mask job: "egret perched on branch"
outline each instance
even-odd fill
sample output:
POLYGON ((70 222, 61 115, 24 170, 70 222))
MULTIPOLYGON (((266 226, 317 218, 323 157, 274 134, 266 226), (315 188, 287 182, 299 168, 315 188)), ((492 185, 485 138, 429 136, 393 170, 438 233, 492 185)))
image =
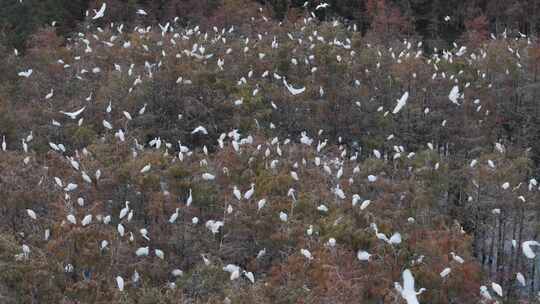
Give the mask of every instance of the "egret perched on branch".
POLYGON ((247 200, 249 200, 253 195, 255 190, 254 189, 255 184, 253 183, 251 183, 251 188, 244 194, 244 198, 247 200))
POLYGON ((33 70, 31 69, 27 69, 29 70, 19 72, 18 75, 18 76, 27 78, 30 77, 33 72, 33 70))
POLYGON ((313 257, 310 251, 306 249, 302 249, 300 250, 302 255, 309 260, 312 260, 313 258, 313 257))
POLYGON ((398 101, 397 99, 397 104, 392 112, 392 114, 396 114, 405 106, 409 96, 409 93, 407 92, 406 91, 398 101))
POLYGON ((117 230, 121 237, 123 237, 125 233, 125 229, 123 225, 119 223, 117 226, 117 230))
POLYGON ((360 210, 364 210, 365 209, 371 204, 371 200, 364 200, 361 205, 360 208, 360 210))
POLYGON ((223 270, 230 273, 230 279, 231 281, 236 279, 240 277, 240 267, 236 265, 230 264, 229 264, 224 267, 223 266, 223 270))
POLYGON ((89 214, 85 216, 81 222, 82 226, 86 226, 89 225, 92 221, 92 216, 93 215, 89 214))
POLYGON ((502 297, 503 295, 503 291, 501 285, 497 284, 499 283, 492 282, 491 285, 492 288, 499 297, 502 297))
POLYGON ((242 274, 246 277, 247 277, 249 281, 253 284, 254 284, 255 280, 254 274, 252 272, 248 272, 244 270, 243 272, 242 270, 242 274))
POLYGON ((357 258, 361 261, 369 261, 369 260, 371 256, 371 254, 369 254, 369 253, 365 251, 359 250, 357 253, 357 258))
POLYGON ((460 96, 459 92, 459 88, 458 86, 454 86, 450 92, 448 96, 448 97, 454 104, 459 105, 458 100, 459 96, 460 96))
POLYGON ((233 189, 233 193, 234 197, 238 200, 241 200, 242 196, 240 191, 237 186, 234 186, 233 189))
POLYGON ((146 247, 141 247, 136 250, 135 254, 138 256, 148 256, 149 254, 149 248, 148 246, 146 247))
POLYGON ((262 209, 266 203, 266 199, 262 199, 257 202, 257 206, 258 210, 262 209))
POLYGON ((531 241, 526 241, 522 243, 522 251, 525 256, 529 259, 534 259, 536 256, 535 252, 532 250, 531 246, 540 246, 540 243, 534 240, 529 240, 531 241))
POLYGON ((189 191, 189 195, 186 202, 186 205, 189 206, 191 205, 193 201, 192 190, 190 187, 189 191))
POLYGON ((130 209, 129 207, 129 203, 131 202, 127 201, 125 203, 125 207, 122 209, 121 210, 119 215, 119 219, 121 219, 125 217, 128 213, 130 209))
POLYGON ((202 179, 205 180, 214 180, 215 178, 215 176, 209 173, 203 173, 202 175, 202 179))
POLYGON ((457 255, 453 252, 450 253, 454 261, 459 262, 457 263, 462 264, 464 263, 464 259, 457 255))
POLYGON ((126 111, 123 111, 123 115, 129 120, 132 120, 132 117, 130 113, 126 111))
POLYGON ((164 253, 163 251, 159 249, 155 249, 154 251, 156 256, 161 259, 163 260, 165 256, 164 257, 164 253))
POLYGON ((451 268, 447 267, 448 268, 442 269, 444 270, 440 272, 441 279, 442 278, 444 278, 450 274, 451 270, 451 268))
POLYGON ((111 123, 106 120, 103 120, 102 123, 103 126, 107 129, 111 130, 113 127, 111 123))
POLYGON ((519 283, 523 286, 526 286, 526 281, 524 275, 520 272, 519 271, 516 275, 516 278, 519 283))
POLYGON ((53 97, 54 91, 54 89, 50 89, 52 90, 45 96, 46 101, 47 100, 53 97))
POLYGON ((279 217, 281 221, 286 222, 287 222, 288 218, 288 217, 287 213, 281 212, 280 211, 279 217))
POLYGON ((124 280, 121 276, 117 276, 116 278, 117 286, 119 290, 119 291, 123 291, 124 289, 124 280))
POLYGON ((169 223, 174 223, 177 219, 179 215, 179 208, 176 208, 176 209, 175 213, 172 214, 169 219, 169 223))
POLYGON ((73 214, 69 214, 68 216, 67 214, 67 218, 68 222, 69 222, 74 225, 77 223, 75 216, 73 214))
POLYGON ((149 172, 151 168, 151 164, 149 163, 140 170, 140 173, 144 173, 142 174, 149 172))
POLYGON ((33 219, 34 220, 38 219, 37 218, 36 213, 34 211, 30 209, 26 209, 26 211, 29 217, 33 219))

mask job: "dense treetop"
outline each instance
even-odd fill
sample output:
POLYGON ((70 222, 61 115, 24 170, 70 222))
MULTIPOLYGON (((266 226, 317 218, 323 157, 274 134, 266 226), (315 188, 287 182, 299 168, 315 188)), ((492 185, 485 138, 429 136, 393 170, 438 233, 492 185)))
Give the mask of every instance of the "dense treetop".
MULTIPOLYGON (((108 12, 101 22, 121 22, 132 25, 142 22, 149 24, 178 18, 178 22, 184 25, 198 24, 204 27, 212 25, 224 26, 243 21, 243 11, 258 4, 266 9, 268 18, 293 21, 309 12, 313 12, 319 20, 327 20, 335 18, 357 25, 361 32, 365 33, 372 27, 386 21, 388 26, 407 27, 409 35, 415 33, 421 36, 428 46, 442 48, 457 40, 469 29, 480 26, 486 26, 491 33, 500 34, 506 29, 513 29, 533 37, 540 31, 540 3, 535 0, 475 0, 471 1, 449 0, 330 0, 326 1, 312 0, 204 0, 109 0, 108 5, 108 12), (321 3, 329 4, 324 10, 314 10, 321 3), (143 8, 147 13, 143 19, 136 11, 143 8)), ((0 39, 12 47, 23 48, 28 37, 38 28, 56 21, 58 33, 66 36, 78 31, 77 24, 84 19, 86 13, 98 8, 103 0, 74 0, 70 1, 48 0, 4 0, 0 14, 0 30, 3 34, 0 39)))
POLYGON ((518 10, 536 10, 534 1, 497 2, 363 1, 298 2, 272 1, 263 4, 250 1, 83 1, 59 8, 61 1, 10 1, 0 17, 3 29, 0 64, 0 303, 518 303, 534 303, 538 292, 538 230, 539 92, 540 45, 534 34, 539 24, 518 10))

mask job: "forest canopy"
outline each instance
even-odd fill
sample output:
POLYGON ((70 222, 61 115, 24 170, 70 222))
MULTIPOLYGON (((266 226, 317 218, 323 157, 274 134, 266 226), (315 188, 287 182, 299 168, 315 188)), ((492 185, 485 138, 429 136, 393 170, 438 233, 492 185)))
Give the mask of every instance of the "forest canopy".
POLYGON ((0 18, 0 128, 0 303, 535 303, 540 297, 539 240, 540 82, 540 49, 537 1, 253 1, 247 0, 189 1, 41 1, 5 1, 0 18))
MULTIPOLYGON (((162 23, 174 18, 183 25, 196 24, 203 26, 218 25, 241 22, 235 15, 242 16, 241 11, 257 4, 268 11, 267 17, 280 21, 288 20, 292 21, 311 10, 320 21, 338 18, 347 23, 356 24, 362 33, 380 25, 381 21, 388 20, 388 24, 403 26, 403 21, 407 22, 410 34, 417 33, 428 46, 442 48, 461 38, 466 31, 479 27, 497 35, 510 28, 530 36, 536 36, 540 30, 540 3, 535 0, 475 0, 471 1, 451 0, 338 0, 318 1, 289 0, 109 0, 108 5, 108 13, 101 22, 120 22, 131 25, 141 22, 149 24, 162 23), (137 9, 143 9, 149 13, 143 18, 136 13, 137 9), (314 10, 322 2, 329 4, 324 10, 314 10), (445 20, 445 16, 451 16, 451 20, 445 20)), ((50 0, 4 0, 0 12, 0 40, 4 45, 24 49, 30 35, 40 28, 55 22, 58 33, 65 36, 71 35, 82 29, 78 25, 84 20, 87 13, 99 7, 101 0, 74 0, 70 1, 50 0)))

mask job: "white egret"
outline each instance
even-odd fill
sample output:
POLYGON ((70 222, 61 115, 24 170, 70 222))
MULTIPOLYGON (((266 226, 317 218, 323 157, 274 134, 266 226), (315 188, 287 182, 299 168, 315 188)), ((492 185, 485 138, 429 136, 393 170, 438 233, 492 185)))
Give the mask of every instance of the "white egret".
POLYGON ((36 214, 33 210, 29 209, 26 209, 26 211, 29 217, 33 219, 34 220, 38 219, 37 218, 37 215, 36 214))
POLYGON ((102 124, 106 129, 111 130, 113 129, 113 127, 111 123, 106 120, 104 120, 103 119, 102 124))
POLYGON ((151 168, 151 164, 150 163, 146 165, 140 170, 140 173, 144 173, 142 174, 149 172, 151 168))
POLYGON ((149 254, 149 248, 148 246, 146 247, 141 247, 136 250, 135 254, 138 256, 148 256, 149 254))
POLYGON ((362 250, 359 250, 357 253, 357 258, 361 261, 369 261, 369 260, 371 256, 372 255, 367 252, 362 250))
POLYGON ((280 212, 279 217, 282 222, 287 222, 288 218, 288 215, 286 213, 282 212, 280 212))
POLYGON ((233 194, 234 196, 237 200, 241 200, 242 196, 240 191, 237 187, 236 184, 233 188, 233 194))
POLYGON ((452 269, 448 267, 444 269, 440 272, 441 279, 442 278, 444 278, 450 274, 451 270, 452 269))
POLYGON ((117 226, 117 230, 121 237, 123 237, 125 233, 125 229, 124 227, 120 222, 117 226))
POLYGON ((121 276, 117 276, 116 278, 117 286, 119 290, 119 291, 123 291, 124 289, 124 280, 121 276))
POLYGON ((190 187, 189 191, 189 195, 186 201, 186 205, 189 206, 191 205, 193 201, 192 190, 190 187))
POLYGON ((258 210, 262 209, 266 203, 266 199, 262 199, 257 202, 257 206, 258 210))
POLYGON ((19 72, 18 75, 18 76, 27 78, 31 76, 33 72, 33 69, 27 69, 29 70, 19 72))
POLYGON ((70 215, 66 215, 68 216, 66 217, 68 221, 69 222, 74 225, 78 222, 77 221, 74 215, 72 214, 68 214, 70 215))
POLYGON ((255 281, 254 274, 252 272, 242 271, 242 274, 246 277, 247 277, 249 281, 253 284, 255 283, 255 281))
POLYGON ((244 194, 244 198, 247 200, 249 200, 253 195, 255 190, 254 189, 255 184, 253 183, 251 183, 251 188, 244 194))
POLYGON ((215 178, 215 176, 209 173, 203 173, 202 175, 202 179, 205 180, 214 180, 215 178))
POLYGON ((392 112, 392 114, 396 114, 405 106, 409 96, 409 93, 407 92, 406 91, 398 101, 397 99, 397 103, 395 107, 392 112))
POLYGON ((202 126, 199 126, 195 128, 191 133, 192 134, 201 133, 205 135, 209 134, 208 133, 207 129, 206 128, 202 126))
POLYGON ((504 296, 503 295, 503 291, 502 287, 498 283, 492 282, 491 285, 492 288, 495 293, 500 297, 504 296))
POLYGON ((236 265, 230 264, 229 264, 224 267, 223 266, 223 270, 230 273, 230 279, 231 281, 236 279, 240 277, 240 267, 236 265))
POLYGON ((92 18, 92 20, 95 20, 103 17, 107 6, 106 2, 103 2, 103 3, 99 10, 94 10, 95 15, 92 18))
POLYGON ((221 226, 222 228, 224 224, 223 221, 220 221, 210 220, 206 222, 205 226, 214 234, 218 233, 221 226))
POLYGON ((83 227, 89 225, 92 221, 92 216, 93 215, 89 214, 85 216, 81 222, 81 224, 83 227))
POLYGON ((526 286, 526 280, 524 276, 521 272, 519 272, 516 274, 516 278, 519 283, 524 287, 526 286))
POLYGON ((419 295, 426 289, 422 288, 416 293, 415 286, 415 281, 413 275, 409 269, 405 269, 402 274, 403 280, 403 288, 399 283, 395 282, 394 284, 396 289, 406 301, 409 304, 419 304, 417 297, 419 295))
POLYGON ((464 263, 464 259, 457 255, 453 252, 450 253, 454 261, 458 262, 456 263, 462 264, 464 263))
POLYGON ((119 219, 121 219, 125 217, 128 213, 130 209, 129 207, 129 203, 131 202, 127 201, 125 202, 125 206, 124 208, 120 210, 119 219))
POLYGON ((364 200, 361 205, 360 208, 360 210, 364 210, 365 209, 371 204, 371 200, 364 200))
POLYGON ((448 97, 454 104, 459 105, 458 100, 460 94, 459 93, 459 88, 458 86, 454 86, 450 92, 448 96, 448 97))
POLYGON ((529 240, 531 241, 526 241, 522 243, 522 251, 525 256, 529 259, 534 259, 536 256, 535 252, 532 250, 531 246, 540 246, 540 243, 534 240, 529 240))
POLYGON ((174 223, 177 219, 179 215, 179 208, 176 208, 176 209, 175 213, 172 214, 169 219, 169 223, 174 223))
POLYGON ((85 106, 80 109, 76 111, 72 112, 67 112, 61 111, 59 112, 69 117, 74 120, 86 109, 86 106, 85 106))
POLYGON ((163 260, 164 260, 164 253, 163 251, 159 249, 155 249, 154 252, 157 257, 163 260))
POLYGON ((313 258, 313 257, 310 251, 306 249, 302 249, 300 250, 302 255, 309 260, 312 260, 313 258))

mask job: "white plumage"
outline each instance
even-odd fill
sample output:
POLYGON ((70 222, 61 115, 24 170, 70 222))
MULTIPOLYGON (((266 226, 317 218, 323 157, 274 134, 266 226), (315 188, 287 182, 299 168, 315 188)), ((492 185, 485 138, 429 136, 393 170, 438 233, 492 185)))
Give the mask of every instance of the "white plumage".
POLYGON ((106 9, 106 2, 104 2, 100 8, 99 10, 94 10, 95 15, 92 18, 92 20, 95 20, 103 17, 106 9))
POLYGON ((357 258, 361 261, 369 261, 369 260, 371 256, 372 255, 367 252, 362 250, 359 250, 357 253, 357 258))
POLYGON ((524 275, 520 272, 519 272, 516 274, 516 278, 519 283, 524 287, 526 286, 526 281, 524 275))
POLYGON ((409 96, 409 93, 407 92, 406 91, 398 101, 397 99, 397 103, 395 107, 392 112, 392 114, 396 114, 405 106, 409 96))
POLYGON ((450 274, 451 270, 451 268, 447 267, 448 268, 442 269, 444 270, 440 272, 441 279, 442 278, 444 278, 450 274))
POLYGON ((38 219, 37 218, 37 215, 36 214, 33 210, 29 209, 26 209, 26 211, 29 217, 33 219, 34 220, 38 219))
POLYGON ((142 174, 149 172, 151 168, 151 164, 147 164, 147 165, 143 167, 140 171, 140 173, 144 173, 142 174))
POLYGON ((69 222, 74 225, 78 222, 77 221, 74 215, 72 214, 68 214, 70 215, 66 215, 68 216, 66 217, 68 221, 69 222))
POLYGON ((451 90, 448 96, 448 97, 453 104, 459 105, 458 100, 460 94, 459 93, 459 88, 458 86, 454 86, 451 90))
POLYGON ((526 241, 522 243, 522 251, 525 256, 529 259, 534 259, 536 256, 535 252, 532 250, 531 246, 540 246, 540 243, 536 241, 532 240, 528 241, 526 241))
POLYGON ((492 282, 491 285, 492 288, 495 293, 500 297, 504 296, 503 295, 503 291, 501 285, 497 284, 499 283, 492 282))
POLYGON ((403 288, 399 283, 395 282, 394 284, 396 289, 406 301, 409 304, 420 304, 416 296, 420 294, 426 289, 423 288, 416 292, 415 287, 415 283, 413 275, 409 269, 405 269, 402 274, 403 280, 403 288))
POLYGON ((309 260, 312 260, 313 258, 313 257, 310 251, 306 249, 301 249, 301 254, 306 258, 309 260))
POLYGON ((79 115, 84 111, 86 107, 82 107, 82 108, 76 111, 72 112, 67 112, 61 111, 59 112, 69 117, 74 120, 77 119, 78 115, 79 115))
POLYGON ((119 291, 123 291, 124 289, 124 280, 121 276, 117 276, 116 278, 117 286, 119 290, 119 291))
POLYGON ((86 226, 90 224, 92 221, 92 216, 93 215, 89 214, 85 216, 81 222, 82 227, 83 226, 86 226))
POLYGON ((141 247, 137 249, 135 253, 138 256, 148 256, 149 254, 149 247, 141 247))
POLYGON ((192 134, 201 133, 205 135, 209 134, 208 133, 207 129, 206 128, 202 126, 199 126, 195 128, 191 133, 192 134))

